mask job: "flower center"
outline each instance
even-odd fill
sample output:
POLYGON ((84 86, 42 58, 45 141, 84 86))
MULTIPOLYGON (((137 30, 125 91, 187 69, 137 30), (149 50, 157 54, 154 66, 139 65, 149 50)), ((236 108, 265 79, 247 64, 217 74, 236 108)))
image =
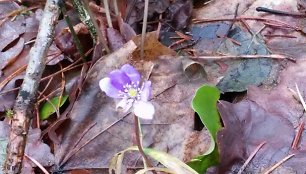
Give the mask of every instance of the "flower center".
POLYGON ((125 97, 129 99, 132 99, 133 101, 138 100, 140 100, 141 96, 140 94, 142 89, 140 88, 139 87, 139 82, 134 83, 133 81, 131 84, 127 84, 123 86, 124 90, 125 91, 121 92, 121 96, 123 93, 123 97, 125 97))
POLYGON ((128 89, 128 92, 127 92, 129 96, 133 98, 137 96, 138 92, 136 89, 132 88, 128 89))

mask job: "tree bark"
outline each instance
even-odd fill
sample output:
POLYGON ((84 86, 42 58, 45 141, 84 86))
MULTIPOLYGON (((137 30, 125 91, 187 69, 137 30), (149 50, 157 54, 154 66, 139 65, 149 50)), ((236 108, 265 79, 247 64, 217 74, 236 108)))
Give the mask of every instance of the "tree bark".
POLYGON ((34 45, 31 49, 29 55, 29 62, 27 67, 25 76, 17 97, 14 107, 14 114, 12 120, 11 129, 9 137, 9 142, 7 148, 7 153, 6 160, 4 166, 4 172, 8 174, 16 174, 21 172, 24 153, 28 132, 31 122, 33 115, 33 109, 36 98, 35 98, 41 77, 44 70, 47 52, 51 43, 53 39, 54 29, 58 19, 59 13, 58 0, 47 0, 42 18, 40 24, 37 37, 34 45))

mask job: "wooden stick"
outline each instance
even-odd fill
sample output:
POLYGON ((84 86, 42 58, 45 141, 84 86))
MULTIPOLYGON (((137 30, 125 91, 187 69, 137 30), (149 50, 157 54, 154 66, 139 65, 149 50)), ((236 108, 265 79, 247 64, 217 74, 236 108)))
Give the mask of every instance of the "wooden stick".
POLYGON ((261 21, 273 23, 281 25, 286 26, 289 28, 295 29, 295 30, 303 32, 301 28, 297 26, 293 26, 289 24, 279 20, 266 18, 256 17, 245 16, 241 16, 234 19, 232 18, 227 18, 209 19, 194 19, 192 20, 194 24, 201 23, 215 22, 224 21, 233 21, 250 20, 261 21))
POLYGON ((280 161, 274 165, 263 174, 269 174, 270 173, 283 163, 295 155, 296 154, 293 154, 289 155, 284 158, 280 161))
POLYGON ((58 4, 60 2, 57 0, 47 0, 44 11, 42 19, 41 18, 38 34, 34 45, 31 49, 29 56, 29 62, 26 71, 26 73, 14 106, 14 113, 11 125, 11 129, 9 137, 9 142, 7 146, 7 153, 6 160, 4 165, 4 169, 5 173, 16 174, 21 172, 26 142, 29 129, 30 125, 33 115, 34 104, 36 99, 36 95, 38 87, 45 65, 47 53, 51 44, 53 39, 54 29, 57 23, 60 12, 58 4))
POLYGON ((305 123, 303 121, 298 127, 298 131, 295 136, 294 140, 291 147, 293 150, 297 150, 298 148, 298 144, 302 135, 303 131, 304 131, 304 127, 305 123))
POLYGON ((256 146, 256 148, 248 158, 240 169, 237 174, 242 174, 242 173, 246 167, 256 154, 260 149, 266 142, 261 143, 257 148, 256 146))
POLYGON ((236 55, 238 56, 232 55, 216 56, 206 56, 190 57, 193 59, 199 59, 210 60, 215 59, 213 60, 228 59, 234 59, 251 58, 255 59, 253 58, 263 58, 280 59, 286 59, 290 60, 294 62, 297 61, 294 58, 282 55, 274 54, 270 54, 272 55, 236 55))

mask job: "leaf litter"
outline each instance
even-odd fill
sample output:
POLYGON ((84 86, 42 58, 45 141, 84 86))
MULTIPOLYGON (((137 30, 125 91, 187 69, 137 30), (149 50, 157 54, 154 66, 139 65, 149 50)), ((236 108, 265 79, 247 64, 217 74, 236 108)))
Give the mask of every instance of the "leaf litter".
MULTIPOLYGON (((184 0, 173 2, 165 0, 151 3, 148 21, 154 21, 148 25, 148 31, 156 31, 158 24, 162 26, 159 31, 147 33, 145 45, 145 59, 140 60, 140 36, 136 36, 140 31, 144 3, 118 2, 124 17, 113 18, 115 28, 106 28, 104 15, 98 19, 100 28, 104 34, 113 53, 105 56, 100 46, 95 46, 94 53, 96 63, 84 74, 87 64, 73 64, 77 66, 72 72, 69 68, 72 62, 79 62, 79 54, 64 20, 60 21, 57 27, 55 40, 48 54, 49 65, 44 75, 49 82, 42 83, 40 89, 42 98, 50 98, 58 96, 64 91, 70 95, 63 117, 54 115, 43 122, 36 120, 30 133, 27 154, 35 159, 43 166, 53 166, 51 171, 74 171, 85 169, 98 173, 107 171, 110 159, 117 153, 133 145, 132 124, 132 115, 119 113, 113 107, 114 103, 98 88, 98 82, 111 71, 126 63, 132 64, 148 79, 152 81, 153 89, 153 103, 156 109, 155 119, 142 122, 144 146, 163 151, 187 163, 195 157, 205 154, 210 147, 211 141, 209 133, 206 129, 194 131, 194 112, 191 107, 191 102, 196 90, 204 84, 216 85, 222 93, 247 91, 245 98, 235 104, 219 100, 218 108, 223 124, 222 128, 217 134, 216 142, 220 157, 219 165, 208 169, 207 173, 236 173, 259 145, 265 143, 245 166, 244 172, 256 173, 261 172, 296 173, 305 173, 306 169, 303 165, 305 145, 305 138, 302 133, 296 149, 291 148, 299 124, 304 122, 304 109, 298 100, 294 98, 295 82, 299 87, 303 97, 304 95, 304 30, 305 19, 294 17, 273 15, 256 11, 257 6, 286 11, 303 12, 304 5, 300 0, 297 4, 291 1, 281 1, 276 4, 261 0, 240 2, 212 1, 198 9, 192 9, 191 1, 184 0), (210 56, 269 55, 278 54, 295 58, 296 62, 263 58, 240 60, 209 60, 197 59, 197 56, 210 56), (169 46, 178 41, 169 37, 177 37, 178 32, 192 38, 169 48, 161 44, 169 46), (48 133, 53 142, 45 144, 39 139, 48 140, 46 136, 41 136, 40 129, 46 129, 42 134, 48 133), (192 12, 196 21, 200 21, 204 18, 207 23, 199 24, 188 23, 192 12), (294 155, 272 171, 271 167, 294 153, 294 155), (235 18, 235 10, 237 2, 240 4, 235 18), (44 156, 39 156, 39 151, 49 154, 44 156), (35 148, 32 141, 41 146, 35 148), (160 33, 161 43, 157 40, 160 33), (165 19, 159 19, 161 13, 165 19), (208 20, 216 21, 208 24, 208 20), (53 163, 46 163, 49 159, 53 163)), ((7 91, 16 90, 20 85, 19 80, 23 78, 23 72, 27 64, 27 55, 33 39, 35 39, 42 10, 39 9, 32 13, 19 15, 13 20, 4 20, 0 27, 1 34, 0 55, 5 60, 0 65, 2 72, 0 78, 1 96, 0 100, 2 113, 11 108, 17 93, 7 91)), ((76 14, 70 11, 69 13, 82 44, 90 57, 93 45, 88 31, 75 27, 80 23, 76 14)), ((122 162, 125 170, 143 167, 139 153, 127 153, 122 162)), ((16 2, 0 4, 2 20, 9 12, 21 8, 16 2)), ((32 172, 35 165, 26 158, 24 166, 29 166, 28 171, 32 172)), ((8 135, 1 135, 1 150, 6 146, 2 143, 8 135)), ((3 158, 5 151, 0 151, 3 158)), ((104 14, 102 10, 95 12, 104 14)))
MULTIPOLYGON (((100 79, 109 71, 103 72, 99 69, 102 64, 106 70, 106 65, 110 66, 110 70, 129 59, 115 55, 120 53, 127 56, 127 48, 121 50, 97 62, 88 75, 85 85, 87 90, 82 93, 78 101, 76 101, 81 103, 76 107, 72 109, 70 116, 71 122, 62 141, 62 145, 58 147, 58 159, 62 159, 68 156, 67 151, 67 145, 77 141, 82 137, 76 148, 81 146, 97 134, 97 132, 101 132, 101 134, 77 152, 64 164, 63 168, 67 170, 77 168, 82 168, 86 166, 92 168, 104 168, 108 166, 108 163, 112 156, 121 149, 133 145, 129 137, 132 137, 128 130, 132 130, 131 119, 131 115, 125 116, 112 109, 113 102, 109 101, 100 90, 96 89, 96 85, 95 81, 100 79), (99 157, 95 155, 95 152, 89 152, 93 148, 98 148, 102 151, 104 155, 99 157), (80 104, 84 104, 84 107, 90 103, 96 103, 87 110, 81 109, 80 104), (91 124, 100 123, 93 127, 83 136, 84 128, 86 131, 91 124), (115 136, 117 140, 113 142, 106 141, 112 136, 115 136), (80 157, 86 155, 86 160, 79 161, 80 157), (121 127, 124 127, 125 131, 121 131, 121 127), (103 143, 103 147, 98 145, 103 143), (85 116, 90 114, 91 117, 85 116), (99 98, 104 100, 96 100, 99 98)), ((184 156, 192 151, 187 148, 187 144, 180 144, 181 141, 187 143, 189 138, 194 138, 204 134, 198 134, 192 129, 193 125, 193 111, 189 108, 181 107, 191 102, 193 94, 193 90, 186 89, 196 89, 201 83, 190 83, 181 70, 181 60, 171 57, 165 57, 155 63, 151 63, 135 64, 135 66, 144 71, 142 74, 147 74, 152 82, 153 92, 154 97, 152 101, 156 108, 160 117, 156 117, 152 122, 146 122, 143 131, 145 144, 166 151, 171 154, 177 156, 186 160, 190 160, 190 156, 184 156), (177 137, 173 140, 173 130, 177 131, 181 138, 177 137), (172 113, 167 111, 169 107, 178 108, 172 113), (184 91, 190 91, 187 93, 181 93, 184 91), (172 141, 165 141, 170 138, 172 141), (153 69, 148 72, 151 68, 154 65, 153 69)), ((134 155, 128 158, 127 164, 132 164, 137 162, 138 157, 134 155)), ((59 165, 63 164, 61 160, 59 165)), ((205 146, 201 148, 205 150, 205 146)))
MULTIPOLYGON (((39 162, 40 165, 45 166, 50 166, 54 165, 54 160, 55 160, 54 156, 51 152, 51 150, 49 146, 41 141, 40 136, 41 138, 41 130, 39 129, 31 129, 28 136, 27 144, 25 149, 25 153, 28 157, 29 156, 39 162)), ((8 142, 8 133, 10 130, 9 122, 8 124, 6 121, 1 121, 0 124, 1 132, 0 137, 1 155, 0 165, 2 166, 5 160, 5 153, 2 151, 6 148, 5 147, 8 142)), ((34 163, 25 156, 24 159, 24 167, 23 165, 22 173, 34 173, 34 167, 37 167, 35 163, 34 163)))

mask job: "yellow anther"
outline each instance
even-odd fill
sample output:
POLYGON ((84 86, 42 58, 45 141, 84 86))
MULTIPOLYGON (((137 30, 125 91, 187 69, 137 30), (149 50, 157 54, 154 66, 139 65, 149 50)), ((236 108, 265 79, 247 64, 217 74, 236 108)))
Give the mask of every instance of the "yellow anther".
POLYGON ((135 88, 130 88, 128 91, 128 95, 131 97, 136 97, 137 95, 137 90, 133 89, 135 88))

